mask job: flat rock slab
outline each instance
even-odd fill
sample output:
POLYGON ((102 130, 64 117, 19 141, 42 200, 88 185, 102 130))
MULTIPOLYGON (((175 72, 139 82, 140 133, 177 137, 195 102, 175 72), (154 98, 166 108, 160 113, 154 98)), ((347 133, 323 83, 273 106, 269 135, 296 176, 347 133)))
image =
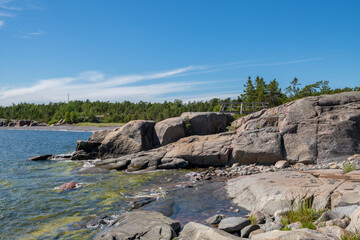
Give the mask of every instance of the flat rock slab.
POLYGON ((231 233, 237 232, 241 230, 245 227, 251 224, 251 222, 248 218, 238 217, 228 217, 230 218, 225 218, 220 221, 218 229, 231 233))
POLYGON ((272 215, 278 210, 286 209, 291 207, 291 200, 301 197, 308 197, 314 195, 314 207, 318 209, 325 208, 332 192, 341 184, 346 180, 341 179, 317 178, 308 173, 302 173, 291 171, 280 171, 278 172, 264 173, 240 177, 229 180, 226 188, 228 194, 235 204, 248 210, 257 210, 272 215))
POLYGON ((197 223, 193 222, 189 222, 180 233, 179 240, 239 240, 244 239, 226 232, 216 229, 197 223))
POLYGON ((252 236, 251 240, 304 240, 310 240, 308 239, 315 240, 329 240, 329 238, 318 232, 317 231, 304 228, 305 229, 301 229, 292 231, 284 231, 276 230, 259 234, 252 236))
POLYGON ((118 219, 112 228, 108 231, 104 233, 100 233, 94 240, 114 240, 133 239, 137 239, 141 236, 141 240, 170 240, 177 236, 177 232, 179 232, 180 228, 179 222, 173 220, 157 212, 151 211, 134 210, 134 211, 123 213, 118 219))

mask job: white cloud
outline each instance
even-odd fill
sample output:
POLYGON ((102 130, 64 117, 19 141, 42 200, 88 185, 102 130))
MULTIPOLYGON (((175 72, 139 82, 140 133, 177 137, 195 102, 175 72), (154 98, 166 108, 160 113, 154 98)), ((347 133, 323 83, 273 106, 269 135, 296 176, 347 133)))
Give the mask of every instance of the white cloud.
POLYGON ((5 22, 1 20, 0 21, 0 28, 2 28, 5 24, 5 22))
POLYGON ((46 32, 39 30, 40 31, 27 33, 22 33, 14 35, 16 37, 27 39, 39 36, 41 35, 45 35, 46 33, 46 32))
POLYGON ((10 13, 6 12, 0 12, 0 17, 15 17, 15 14, 10 13))
POLYGON ((100 72, 92 71, 83 72, 76 77, 48 79, 39 81, 33 85, 28 87, 5 89, 0 89, 0 101, 1 105, 9 105, 13 103, 28 102, 42 103, 51 101, 53 102, 66 101, 67 94, 70 93, 70 99, 77 100, 84 100, 88 99, 93 100, 113 101, 134 100, 132 101, 145 100, 150 101, 161 95, 176 92, 187 91, 191 89, 196 85, 202 84, 202 82, 172 82, 153 84, 146 84, 146 80, 157 79, 161 79, 175 76, 184 72, 191 71, 197 67, 189 67, 155 73, 139 75, 131 75, 106 78, 104 74, 100 72), (130 85, 139 82, 137 86, 130 85))
POLYGON ((22 9, 22 8, 12 5, 13 6, 8 6, 10 5, 8 4, 13 2, 13 0, 0 0, 0 9, 8 10, 17 11, 21 11, 22 9))

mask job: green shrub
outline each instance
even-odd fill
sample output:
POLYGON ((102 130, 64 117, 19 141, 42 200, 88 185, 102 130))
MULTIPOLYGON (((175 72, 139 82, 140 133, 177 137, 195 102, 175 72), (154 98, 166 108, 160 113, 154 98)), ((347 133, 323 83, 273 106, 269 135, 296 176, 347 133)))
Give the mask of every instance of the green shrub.
POLYGON ((346 173, 356 170, 356 167, 354 163, 353 163, 347 162, 349 163, 344 163, 344 172, 346 173))

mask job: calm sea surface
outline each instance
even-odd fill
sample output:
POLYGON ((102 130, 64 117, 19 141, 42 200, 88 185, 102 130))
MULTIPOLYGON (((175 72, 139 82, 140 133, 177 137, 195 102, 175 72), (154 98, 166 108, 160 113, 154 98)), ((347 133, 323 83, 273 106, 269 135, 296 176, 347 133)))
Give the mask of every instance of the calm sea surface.
MULTIPOLYGON (((160 186, 170 185, 169 190, 177 184, 189 170, 173 171, 160 171, 144 174, 130 174, 113 171, 109 173, 85 174, 78 174, 77 170, 88 164, 81 161, 27 161, 29 157, 44 154, 61 154, 74 152, 77 140, 84 140, 91 136, 89 132, 46 131, 22 130, 9 130, 1 129, 0 134, 0 239, 90 239, 100 231, 99 229, 86 229, 85 224, 96 216, 105 214, 109 216, 120 214, 128 209, 133 196, 142 195, 149 193, 162 194, 163 188, 160 186), (75 181, 83 184, 81 188, 57 193, 54 188, 69 181, 75 181)), ((146 206, 150 210, 160 210, 168 207, 171 202, 172 217, 179 220, 183 223, 193 220, 201 222, 208 217, 231 206, 224 193, 217 191, 222 183, 215 182, 214 185, 208 184, 194 188, 170 191, 162 201, 158 201, 153 205, 146 206)))

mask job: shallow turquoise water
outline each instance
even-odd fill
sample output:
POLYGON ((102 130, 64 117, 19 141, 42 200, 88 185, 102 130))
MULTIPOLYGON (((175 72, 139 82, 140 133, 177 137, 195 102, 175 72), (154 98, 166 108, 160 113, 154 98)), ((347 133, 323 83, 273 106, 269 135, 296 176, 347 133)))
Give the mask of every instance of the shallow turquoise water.
POLYGON ((45 161, 36 162, 27 160, 29 157, 42 154, 54 154, 69 153, 73 151, 76 145, 76 140, 87 139, 92 133, 85 132, 34 131, 29 130, 0 130, 0 239, 88 239, 98 231, 86 229, 83 224, 96 215, 120 213, 128 209, 131 199, 124 198, 123 194, 141 187, 152 186, 163 179, 164 175, 170 175, 170 172, 158 172, 146 174, 127 174, 119 172, 96 174, 76 174, 74 170, 83 166, 83 162, 45 161), (55 192, 53 188, 70 181, 76 181, 84 184, 81 188, 63 192, 55 192))

